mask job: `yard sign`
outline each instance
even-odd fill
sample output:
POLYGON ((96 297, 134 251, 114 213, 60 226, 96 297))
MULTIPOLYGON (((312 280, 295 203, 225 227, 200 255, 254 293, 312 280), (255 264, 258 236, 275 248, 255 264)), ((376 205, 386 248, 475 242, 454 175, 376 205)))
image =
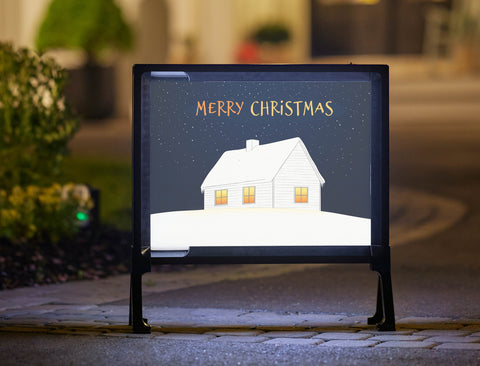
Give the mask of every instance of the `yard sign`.
POLYGON ((135 65, 133 71, 134 194, 134 236, 132 260, 131 305, 130 321, 136 332, 149 332, 149 327, 142 317, 141 277, 155 263, 367 263, 380 275, 376 313, 368 322, 386 330, 395 329, 390 273, 390 257, 388 235, 388 67, 378 65, 135 65))

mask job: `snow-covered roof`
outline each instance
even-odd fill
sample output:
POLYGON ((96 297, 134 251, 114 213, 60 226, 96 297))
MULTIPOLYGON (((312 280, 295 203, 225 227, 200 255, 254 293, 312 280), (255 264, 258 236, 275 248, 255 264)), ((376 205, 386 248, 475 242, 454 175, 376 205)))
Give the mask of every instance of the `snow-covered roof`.
POLYGON ((225 185, 235 183, 259 182, 272 181, 289 156, 298 144, 300 145, 322 185, 326 182, 319 172, 315 164, 311 158, 303 142, 299 137, 293 138, 272 143, 261 145, 255 140, 247 140, 247 148, 236 150, 225 151, 220 158, 208 174, 203 182, 201 186, 202 193, 206 187, 225 185))

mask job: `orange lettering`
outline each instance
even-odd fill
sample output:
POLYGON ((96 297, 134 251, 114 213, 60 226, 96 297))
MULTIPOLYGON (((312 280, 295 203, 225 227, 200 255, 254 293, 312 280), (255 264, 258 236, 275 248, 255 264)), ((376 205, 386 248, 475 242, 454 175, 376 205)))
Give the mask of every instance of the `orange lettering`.
POLYGON ((201 104, 199 100, 197 103, 196 117, 197 115, 198 117, 199 111, 203 111, 204 115, 205 116, 206 116, 206 112, 205 99, 201 104))

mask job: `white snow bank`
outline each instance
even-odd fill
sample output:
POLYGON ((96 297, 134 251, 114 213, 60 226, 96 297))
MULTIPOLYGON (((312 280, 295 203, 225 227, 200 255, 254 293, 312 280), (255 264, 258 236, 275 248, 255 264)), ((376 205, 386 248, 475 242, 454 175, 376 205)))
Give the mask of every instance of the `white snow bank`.
POLYGON ((314 210, 245 208, 235 209, 234 208, 218 209, 164 212, 151 215, 151 250, 187 250, 191 246, 244 246, 339 245, 370 245, 371 228, 370 219, 314 210))

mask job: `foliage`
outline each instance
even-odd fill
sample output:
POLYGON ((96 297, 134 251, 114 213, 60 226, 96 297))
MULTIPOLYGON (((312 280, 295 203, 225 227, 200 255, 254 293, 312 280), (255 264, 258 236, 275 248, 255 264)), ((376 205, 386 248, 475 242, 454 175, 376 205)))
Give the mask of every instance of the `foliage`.
POLYGON ((55 48, 78 49, 85 51, 90 62, 99 60, 103 52, 114 49, 127 50, 132 47, 133 39, 131 29, 124 20, 121 10, 113 0, 53 0, 50 5, 45 18, 39 30, 36 42, 37 48, 42 51, 55 48))
POLYGON ((33 243, 56 243, 62 238, 69 237, 77 231, 76 220, 76 212, 81 211, 85 212, 92 208, 93 204, 90 195, 71 183, 61 186, 56 183, 50 186, 41 188, 31 185, 24 188, 16 186, 10 191, 0 190, 0 237, 8 239, 15 244, 29 241, 33 243))
POLYGON ((269 43, 276 44, 288 41, 290 38, 290 32, 286 26, 281 23, 269 23, 259 27, 253 34, 253 39, 258 43, 269 43))
POLYGON ((64 100, 63 91, 65 80, 65 72, 54 60, 42 57, 26 49, 15 50, 10 44, 0 43, 0 162, 0 188, 9 190, 15 186, 25 186, 31 184, 42 184, 51 183, 55 177, 59 174, 62 161, 65 155, 68 141, 72 138, 78 127, 78 120, 73 117, 64 100))

